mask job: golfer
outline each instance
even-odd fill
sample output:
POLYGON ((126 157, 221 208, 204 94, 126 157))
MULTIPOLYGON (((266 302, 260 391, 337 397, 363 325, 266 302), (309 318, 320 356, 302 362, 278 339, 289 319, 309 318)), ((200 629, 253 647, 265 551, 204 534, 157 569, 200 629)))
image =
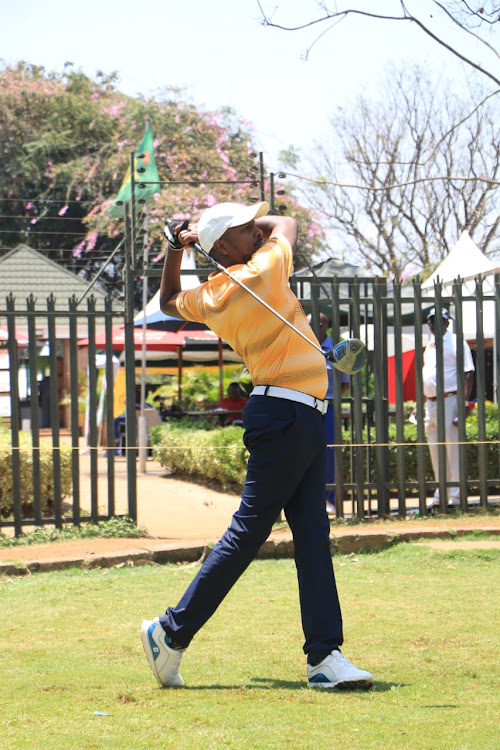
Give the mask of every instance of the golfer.
MULTIPOLYGON (((310 687, 371 687, 373 674, 355 667, 339 651, 343 642, 342 619, 330 552, 329 523, 325 507, 326 449, 323 416, 328 406, 324 399, 328 386, 325 357, 222 272, 212 273, 200 287, 181 292, 180 269, 182 252, 168 248, 161 282, 160 303, 163 313, 206 324, 242 356, 255 386, 243 411, 244 441, 250 455, 241 503, 224 535, 216 544, 177 605, 167 609, 165 615, 142 622, 142 642, 153 673, 161 685, 175 687, 183 684, 179 669, 184 652, 259 551, 283 508, 293 535, 308 678, 310 687)), ((178 234, 184 247, 195 242, 309 338, 313 335, 300 304, 288 285, 298 233, 297 223, 293 218, 268 215, 269 205, 265 201, 250 207, 230 202, 216 205, 204 211, 197 226, 192 224, 178 234)))

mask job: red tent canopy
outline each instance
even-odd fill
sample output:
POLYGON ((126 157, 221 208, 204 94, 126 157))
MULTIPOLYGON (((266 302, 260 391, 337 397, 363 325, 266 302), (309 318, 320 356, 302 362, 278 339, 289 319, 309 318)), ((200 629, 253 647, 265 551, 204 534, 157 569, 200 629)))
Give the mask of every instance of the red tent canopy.
MULTIPOLYGON (((415 350, 410 350, 402 353, 402 367, 403 389, 403 401, 415 401, 416 395, 415 366, 415 350)), ((396 404, 396 393, 395 357, 392 356, 388 358, 388 396, 389 404, 396 404)))
MULTIPOLYGON (((28 346, 28 339, 17 334, 16 334, 15 338, 19 347, 28 346)), ((7 342, 9 337, 7 329, 0 327, 0 342, 7 342)))
MULTIPOLYGON (((146 329, 145 335, 146 347, 146 351, 176 351, 178 347, 183 347, 186 338, 194 338, 209 341, 217 341, 218 337, 211 330, 201 330, 195 332, 191 330, 173 331, 167 331, 146 329)), ((125 349, 125 331, 124 326, 115 326, 112 330, 112 349, 116 351, 125 349)), ((141 350, 143 342, 143 329, 138 327, 133 329, 134 341, 134 346, 135 350, 141 350)), ((95 337, 95 344, 97 348, 105 348, 106 344, 106 335, 104 331, 99 333, 95 337)), ((88 346, 89 342, 88 338, 78 340, 79 346, 88 346)))

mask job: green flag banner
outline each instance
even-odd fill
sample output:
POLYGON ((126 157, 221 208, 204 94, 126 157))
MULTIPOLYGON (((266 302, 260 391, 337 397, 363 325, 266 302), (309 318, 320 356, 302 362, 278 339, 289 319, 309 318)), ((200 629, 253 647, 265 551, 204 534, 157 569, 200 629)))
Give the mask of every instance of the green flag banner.
MULTIPOLYGON (((137 209, 139 208, 138 202, 144 199, 147 203, 152 198, 153 194, 160 192, 160 184, 158 172, 154 156, 153 139, 152 129, 150 123, 148 122, 144 136, 136 152, 134 180, 135 182, 135 198, 137 209), (138 172, 138 168, 143 168, 145 171, 138 172), (139 186, 145 183, 143 187, 139 186)), ((119 193, 108 212, 108 216, 112 218, 123 218, 125 210, 125 204, 131 202, 131 184, 130 165, 123 180, 119 193)))

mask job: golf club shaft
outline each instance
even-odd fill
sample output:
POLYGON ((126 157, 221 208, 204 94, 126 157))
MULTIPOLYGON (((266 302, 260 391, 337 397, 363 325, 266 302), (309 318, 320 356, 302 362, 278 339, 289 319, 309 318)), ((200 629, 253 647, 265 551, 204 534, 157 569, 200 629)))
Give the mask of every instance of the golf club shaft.
POLYGON ((196 243, 193 243, 193 247, 214 265, 217 269, 223 273, 252 296, 257 301, 273 314, 291 329, 305 340, 326 358, 327 354, 317 345, 273 308, 268 304, 248 287, 234 276, 223 266, 207 253, 201 246, 196 243))

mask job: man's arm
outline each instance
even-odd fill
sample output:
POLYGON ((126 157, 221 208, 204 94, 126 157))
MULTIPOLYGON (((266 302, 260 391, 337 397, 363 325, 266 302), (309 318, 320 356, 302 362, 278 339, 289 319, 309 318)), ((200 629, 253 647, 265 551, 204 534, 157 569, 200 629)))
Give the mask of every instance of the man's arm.
POLYGON ((293 254, 296 247, 298 236, 298 225, 296 220, 290 217, 266 215, 266 216, 256 219, 256 224, 263 233, 265 239, 268 239, 272 234, 279 233, 283 235, 289 241, 293 254))
MULTIPOLYGON (((160 287, 160 308, 165 314, 182 319, 183 317, 176 307, 175 300, 181 291, 180 268, 182 260, 183 250, 174 250, 168 246, 166 254, 160 287)), ((179 232, 178 238, 185 248, 198 240, 197 224, 189 224, 187 228, 179 232)))
POLYGON ((470 400, 470 395, 472 391, 474 372, 472 371, 465 372, 464 389, 465 400, 468 401, 470 400))
POLYGON ((180 270, 182 259, 183 251, 175 251, 171 249, 167 249, 161 281, 160 288, 160 310, 167 315, 179 318, 183 317, 176 308, 175 300, 181 291, 180 270))

